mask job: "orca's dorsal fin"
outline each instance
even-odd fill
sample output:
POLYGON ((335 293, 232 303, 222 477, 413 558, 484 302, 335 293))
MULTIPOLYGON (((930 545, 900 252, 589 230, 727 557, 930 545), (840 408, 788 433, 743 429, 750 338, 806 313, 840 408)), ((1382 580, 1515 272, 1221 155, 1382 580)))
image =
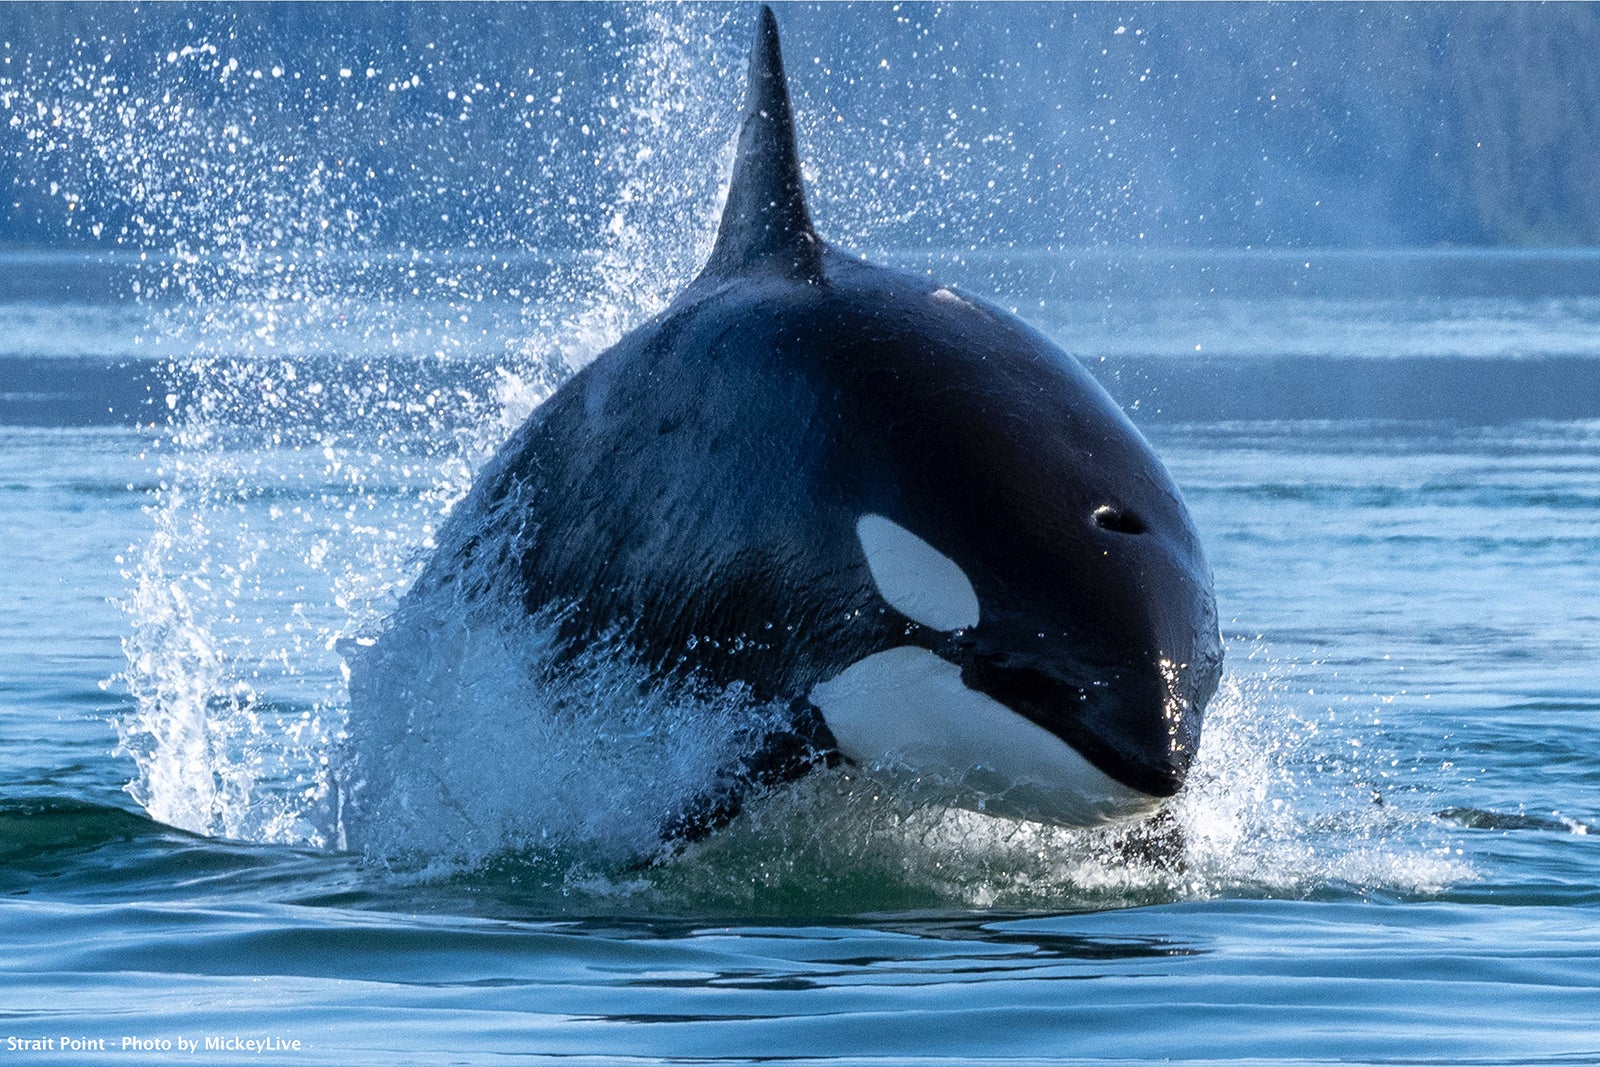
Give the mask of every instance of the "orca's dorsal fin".
POLYGON ((702 276, 729 276, 755 269, 773 269, 801 277, 814 277, 820 272, 821 245, 813 229, 805 199, 791 105, 785 77, 776 20, 771 9, 763 4, 749 62, 746 98, 734 169, 714 248, 702 276))

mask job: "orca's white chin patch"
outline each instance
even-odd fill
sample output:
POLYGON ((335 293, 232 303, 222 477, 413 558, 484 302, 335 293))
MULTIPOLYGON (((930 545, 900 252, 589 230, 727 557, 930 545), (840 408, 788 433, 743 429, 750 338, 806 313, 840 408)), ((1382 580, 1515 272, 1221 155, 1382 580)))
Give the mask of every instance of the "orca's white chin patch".
POLYGON ((899 769, 950 787, 957 802, 991 813, 1071 826, 1093 826, 1150 814, 1162 801, 1126 786, 1105 775, 1064 741, 991 698, 962 684, 959 667, 924 649, 906 645, 868 656, 811 689, 810 700, 821 712, 843 755, 866 766, 899 769))

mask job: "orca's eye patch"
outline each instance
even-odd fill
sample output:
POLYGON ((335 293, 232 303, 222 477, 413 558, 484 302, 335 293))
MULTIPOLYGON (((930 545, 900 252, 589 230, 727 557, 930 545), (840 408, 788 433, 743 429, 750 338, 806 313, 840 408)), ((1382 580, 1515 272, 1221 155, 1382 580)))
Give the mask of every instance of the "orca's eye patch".
POLYGON ((882 516, 869 513, 859 517, 856 532, 870 572, 880 595, 896 610, 918 623, 936 630, 951 631, 978 626, 981 608, 972 584, 959 565, 912 532, 882 516))
POLYGON ((1144 522, 1137 513, 1111 504, 1105 504, 1096 508, 1091 516, 1096 525, 1103 529, 1120 534, 1135 535, 1145 533, 1147 528, 1144 522))

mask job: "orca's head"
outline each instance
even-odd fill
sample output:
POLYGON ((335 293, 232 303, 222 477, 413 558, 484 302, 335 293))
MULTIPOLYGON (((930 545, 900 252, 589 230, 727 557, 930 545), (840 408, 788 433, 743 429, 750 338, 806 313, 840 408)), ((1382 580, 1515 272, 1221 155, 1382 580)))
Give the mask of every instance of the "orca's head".
POLYGON ((842 264, 830 274, 833 337, 863 337, 836 357, 851 439, 841 444, 860 504, 852 515, 862 574, 860 598, 889 620, 884 651, 854 664, 812 693, 842 751, 866 763, 897 762, 918 775, 958 777, 982 787, 997 807, 1049 821, 1085 825, 1146 813, 1181 789, 1197 752, 1203 708, 1218 686, 1222 654, 1210 571, 1187 509, 1160 460, 1103 389, 1072 359, 1017 319, 985 303, 875 268, 842 264))
POLYGON ((862 513, 854 530, 875 601, 900 629, 885 649, 856 662, 810 693, 844 754, 867 764, 889 764, 926 779, 978 790, 986 809, 1070 825, 1087 825, 1147 814, 1182 787, 1199 747, 1203 708, 1216 689, 1222 657, 1210 580, 1184 516, 1150 515, 1083 484, 1067 484, 1057 522, 1047 523, 1004 500, 972 500, 969 521, 929 522, 927 510, 903 523, 880 513, 862 513), (1081 528, 1073 534, 1062 527, 1074 519, 1081 528))

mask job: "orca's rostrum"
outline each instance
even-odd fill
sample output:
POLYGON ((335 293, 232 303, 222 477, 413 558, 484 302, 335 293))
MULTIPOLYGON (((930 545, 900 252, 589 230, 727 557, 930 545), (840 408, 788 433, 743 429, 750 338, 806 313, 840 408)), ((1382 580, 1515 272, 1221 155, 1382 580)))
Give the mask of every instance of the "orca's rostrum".
POLYGON ((1217 686, 1222 656, 1209 568, 1180 494, 1146 442, 1084 368, 1020 320, 968 294, 838 253, 817 236, 808 212, 774 15, 762 7, 732 182, 713 251, 702 272, 666 310, 596 358, 539 407, 489 463, 438 539, 441 546, 408 596, 507 597, 559 621, 559 640, 570 652, 616 641, 665 684, 744 688, 754 703, 787 705, 791 721, 763 736, 691 806, 662 814, 667 837, 694 837, 730 817, 745 795, 835 758, 900 769, 991 810, 1076 826, 1145 815, 1181 788, 1196 752, 1203 708, 1217 686), (473 579, 491 558, 508 590, 473 579))

